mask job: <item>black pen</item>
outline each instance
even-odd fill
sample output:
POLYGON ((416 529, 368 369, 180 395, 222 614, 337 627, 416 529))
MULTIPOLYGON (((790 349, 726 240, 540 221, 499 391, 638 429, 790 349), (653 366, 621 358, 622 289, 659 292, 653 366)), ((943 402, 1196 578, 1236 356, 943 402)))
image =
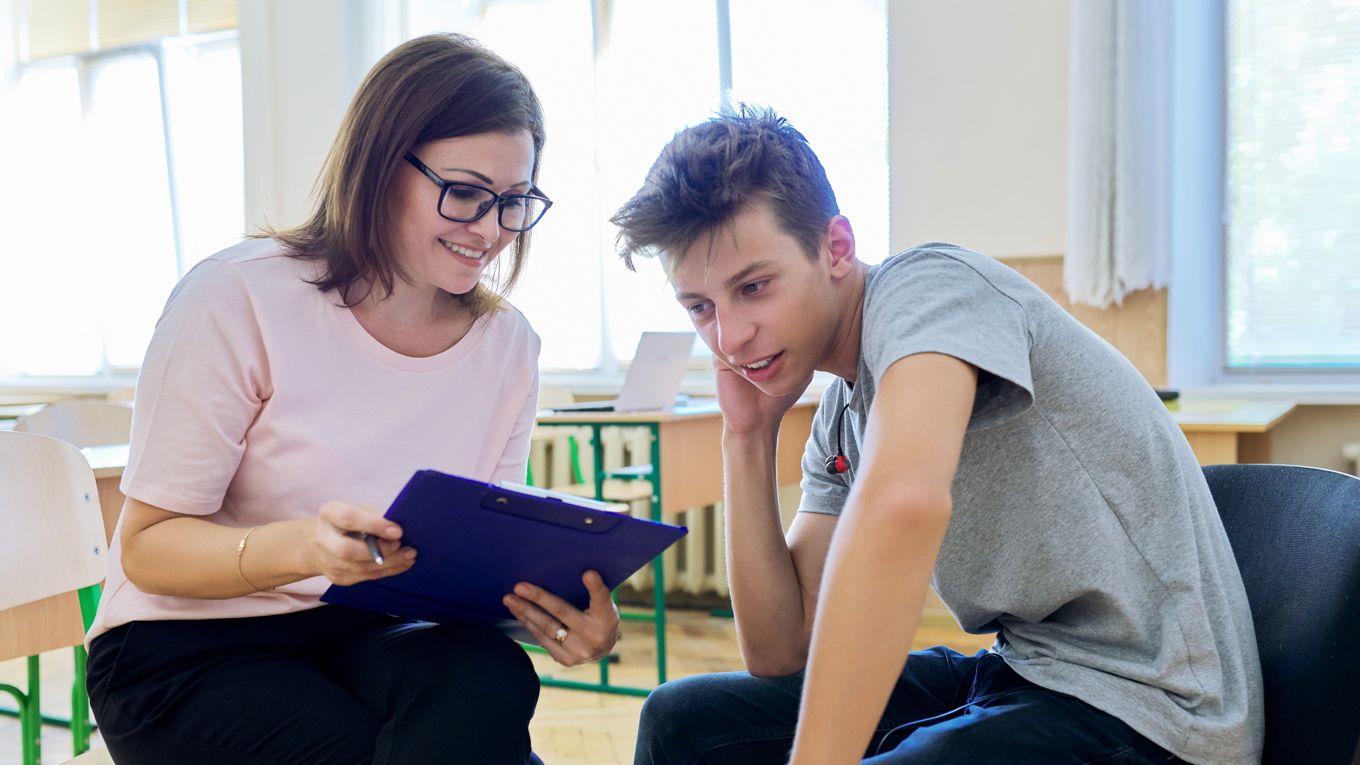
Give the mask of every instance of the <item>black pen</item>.
POLYGON ((377 538, 370 534, 364 533, 363 538, 372 557, 374 563, 380 565, 384 565, 384 559, 380 552, 377 542, 377 538))
POLYGON ((360 538, 365 544, 374 563, 380 565, 384 565, 384 558, 381 553, 377 543, 377 537, 367 533, 351 532, 345 532, 348 536, 360 538))

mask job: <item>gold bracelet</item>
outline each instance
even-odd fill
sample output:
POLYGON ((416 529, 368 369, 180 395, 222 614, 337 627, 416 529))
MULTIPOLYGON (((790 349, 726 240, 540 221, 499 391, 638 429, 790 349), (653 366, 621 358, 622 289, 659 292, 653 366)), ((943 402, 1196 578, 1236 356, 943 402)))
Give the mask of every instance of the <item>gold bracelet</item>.
POLYGON ((242 558, 247 546, 248 538, 259 526, 254 526, 247 530, 239 542, 236 553, 236 566, 238 574, 243 582, 244 582, 255 592, 261 592, 265 590, 256 586, 245 576, 242 567, 242 558))

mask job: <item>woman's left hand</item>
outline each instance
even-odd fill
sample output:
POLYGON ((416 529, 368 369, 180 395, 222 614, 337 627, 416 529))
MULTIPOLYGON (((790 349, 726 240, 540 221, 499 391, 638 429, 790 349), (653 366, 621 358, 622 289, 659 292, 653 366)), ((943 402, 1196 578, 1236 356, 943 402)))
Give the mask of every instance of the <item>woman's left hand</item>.
POLYGON ((620 638, 620 621, 618 611, 600 575, 594 571, 587 571, 582 579, 590 594, 590 602, 586 610, 582 611, 555 595, 534 585, 522 582, 516 585, 514 594, 507 594, 503 599, 504 604, 559 664, 569 667, 603 658, 609 653, 620 638))

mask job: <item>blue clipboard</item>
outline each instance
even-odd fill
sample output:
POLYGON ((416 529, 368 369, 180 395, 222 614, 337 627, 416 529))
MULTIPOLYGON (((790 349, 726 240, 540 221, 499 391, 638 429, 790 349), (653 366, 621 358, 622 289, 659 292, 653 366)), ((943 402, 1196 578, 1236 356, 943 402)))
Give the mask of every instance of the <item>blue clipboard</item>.
POLYGON ((331 585, 320 598, 323 602, 430 622, 473 622, 502 626, 514 620, 501 601, 521 580, 536 584, 584 610, 590 597, 580 577, 587 570, 599 571, 607 587, 612 590, 686 534, 688 529, 585 506, 551 496, 541 496, 431 470, 416 471, 384 515, 403 529, 402 543, 419 551, 415 564, 402 574, 348 586, 331 585))

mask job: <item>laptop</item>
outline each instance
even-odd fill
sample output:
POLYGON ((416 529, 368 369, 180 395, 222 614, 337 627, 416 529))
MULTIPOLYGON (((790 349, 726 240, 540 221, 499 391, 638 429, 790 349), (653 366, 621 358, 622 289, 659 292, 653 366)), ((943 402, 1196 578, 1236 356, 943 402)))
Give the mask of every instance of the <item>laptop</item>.
POLYGON ((617 399, 551 407, 552 412, 618 412, 668 409, 677 404, 677 396, 696 335, 692 332, 643 332, 617 399))

